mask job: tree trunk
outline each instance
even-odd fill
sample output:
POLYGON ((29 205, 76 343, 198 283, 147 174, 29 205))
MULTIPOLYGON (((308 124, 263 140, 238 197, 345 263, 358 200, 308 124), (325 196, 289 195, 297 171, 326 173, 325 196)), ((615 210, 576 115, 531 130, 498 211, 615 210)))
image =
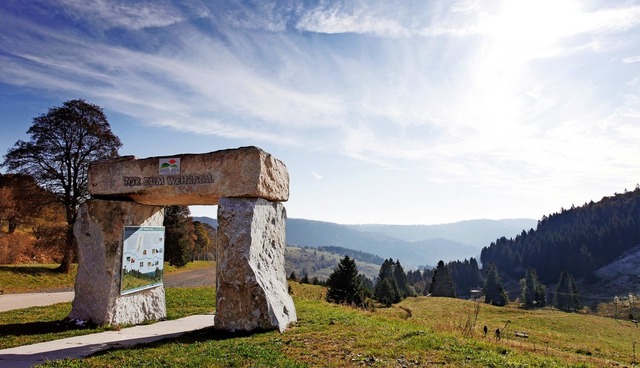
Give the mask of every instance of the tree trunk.
POLYGON ((75 236, 73 230, 73 224, 68 224, 65 237, 65 243, 63 251, 63 258, 60 265, 56 270, 61 273, 69 273, 71 263, 75 260, 76 248, 75 250, 76 245, 75 236))
POLYGON ((8 234, 12 234, 14 233, 16 229, 18 224, 17 220, 13 217, 9 219, 8 224, 8 234))

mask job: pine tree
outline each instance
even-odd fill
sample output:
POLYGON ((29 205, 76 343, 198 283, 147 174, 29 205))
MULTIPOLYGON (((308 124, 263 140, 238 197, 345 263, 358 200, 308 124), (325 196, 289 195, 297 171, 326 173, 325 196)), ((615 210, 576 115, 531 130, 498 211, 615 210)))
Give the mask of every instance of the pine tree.
POLYGON ((394 303, 400 302, 399 292, 395 283, 395 281, 389 278, 385 278, 377 282, 374 296, 377 301, 381 303, 386 307, 390 307, 394 303))
POLYGON ((440 260, 435 270, 433 275, 431 284, 429 288, 429 292, 431 296, 440 297, 455 297, 455 285, 451 276, 448 269, 442 260, 440 260))
POLYGON ((561 273, 559 281, 556 287, 555 296, 555 306, 559 309, 567 312, 572 311, 579 309, 579 299, 577 289, 572 275, 563 270, 561 273))
POLYGON ((547 303, 546 294, 546 286, 540 283, 536 286, 535 299, 535 306, 538 308, 542 308, 546 307, 547 303))
POLYGON ((346 256, 339 262, 338 266, 329 277, 327 281, 327 291, 326 300, 332 303, 353 305, 359 307, 365 307, 365 291, 358 273, 357 267, 355 261, 347 256, 346 256))
POLYGON ((500 279, 496 266, 492 263, 488 268, 483 292, 485 296, 485 303, 489 303, 495 306, 505 306, 508 302, 508 297, 500 279))
POLYGON ((525 308, 544 307, 546 304, 546 300, 544 286, 539 283, 535 269, 529 268, 526 273, 524 281, 524 285, 522 289, 522 297, 523 303, 525 308))
POLYGON ((394 272, 395 264, 392 259, 388 259, 383 262, 380 269, 378 278, 374 292, 374 299, 388 307, 393 303, 397 303, 402 300, 402 294, 397 283, 394 272))
POLYGON ((409 296, 415 296, 415 291, 410 286, 405 272, 398 259, 394 266, 394 278, 401 294, 401 299, 409 296))

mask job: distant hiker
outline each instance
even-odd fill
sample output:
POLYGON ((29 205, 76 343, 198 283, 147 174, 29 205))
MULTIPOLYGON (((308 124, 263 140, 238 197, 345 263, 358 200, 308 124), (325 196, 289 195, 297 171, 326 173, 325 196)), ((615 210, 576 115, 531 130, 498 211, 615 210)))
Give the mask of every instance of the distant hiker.
POLYGON ((485 324, 483 329, 484 333, 484 337, 486 337, 488 332, 488 328, 485 324))
POLYGON ((495 332, 495 336, 496 340, 500 340, 501 338, 501 332, 499 328, 497 328, 495 332))

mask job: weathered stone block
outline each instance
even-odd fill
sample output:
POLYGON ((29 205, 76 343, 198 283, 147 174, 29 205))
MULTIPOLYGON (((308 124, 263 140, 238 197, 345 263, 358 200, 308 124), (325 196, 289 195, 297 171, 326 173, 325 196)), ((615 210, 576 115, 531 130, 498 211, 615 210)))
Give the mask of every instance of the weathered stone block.
POLYGON ((286 240, 285 230, 286 216, 285 208, 282 204, 259 199, 222 198, 219 203, 218 212, 219 234, 219 271, 217 277, 217 301, 215 321, 215 328, 228 331, 249 331, 259 329, 279 329, 282 333, 290 323, 297 321, 295 306, 291 297, 288 293, 284 255, 286 240))
POLYGON ((164 287, 160 286, 121 296, 120 291, 120 284, 122 268, 122 250, 124 226, 163 226, 164 212, 162 207, 143 205, 129 202, 98 200, 93 199, 86 202, 79 209, 74 231, 78 244, 78 270, 75 286, 75 297, 69 318, 90 321, 99 324, 138 324, 145 321, 162 319, 166 317, 166 311, 164 287))
POLYGON ((129 199, 142 204, 167 206, 172 205, 217 205, 220 198, 227 197, 263 198, 273 201, 287 201, 289 196, 289 176, 285 165, 268 153, 256 147, 241 147, 243 148, 225 150, 202 154, 182 154, 171 156, 137 159, 131 156, 92 163, 89 169, 89 192, 93 197, 107 199, 129 199))

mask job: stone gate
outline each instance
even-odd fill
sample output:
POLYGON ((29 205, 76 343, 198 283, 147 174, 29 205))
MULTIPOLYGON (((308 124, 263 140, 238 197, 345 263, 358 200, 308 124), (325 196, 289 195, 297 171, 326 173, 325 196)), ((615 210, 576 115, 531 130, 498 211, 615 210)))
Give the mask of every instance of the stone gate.
POLYGON ((98 324, 138 324, 145 321, 164 319, 166 315, 164 286, 160 285, 122 295, 120 285, 123 267, 123 245, 125 228, 132 226, 156 227, 163 225, 164 213, 163 206, 178 205, 218 205, 218 253, 215 328, 229 331, 249 331, 259 329, 278 329, 282 332, 297 319, 295 307, 289 295, 284 264, 286 211, 281 202, 289 200, 289 173, 283 163, 257 147, 243 147, 202 154, 188 154, 140 159, 130 156, 96 162, 90 165, 88 179, 89 194, 93 197, 80 207, 74 231, 78 244, 78 272, 75 287, 75 297, 69 318, 91 321, 98 324))

